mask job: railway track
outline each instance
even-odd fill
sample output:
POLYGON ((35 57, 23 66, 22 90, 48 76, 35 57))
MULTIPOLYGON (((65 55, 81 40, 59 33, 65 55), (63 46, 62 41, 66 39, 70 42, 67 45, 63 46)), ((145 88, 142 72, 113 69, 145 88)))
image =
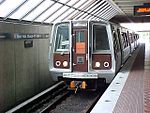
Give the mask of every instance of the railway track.
POLYGON ((46 113, 89 113, 93 107, 99 99, 104 92, 106 88, 106 86, 104 89, 104 87, 94 92, 90 92, 86 91, 77 92, 76 94, 73 94, 68 97, 63 101, 57 105, 56 106, 54 109, 49 109, 49 112, 47 111, 46 113))
POLYGON ((102 95, 106 88, 101 88, 101 89, 94 92, 82 91, 78 91, 76 94, 67 90, 67 88, 63 82, 59 82, 61 83, 56 84, 51 90, 47 91, 42 94, 40 94, 30 99, 23 103, 8 111, 5 113, 86 113, 90 112, 90 111, 100 97, 102 95))
POLYGON ((64 100, 62 99, 66 97, 71 94, 67 91, 67 87, 65 86, 64 82, 60 82, 56 84, 50 88, 44 91, 28 100, 19 105, 12 109, 6 112, 7 113, 43 113, 48 109, 56 104, 60 102, 60 100, 64 100))

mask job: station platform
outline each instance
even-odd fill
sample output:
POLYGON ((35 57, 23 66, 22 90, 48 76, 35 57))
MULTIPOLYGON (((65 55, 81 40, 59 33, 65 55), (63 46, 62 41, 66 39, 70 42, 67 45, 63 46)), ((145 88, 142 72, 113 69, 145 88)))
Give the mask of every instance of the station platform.
POLYGON ((94 107, 91 112, 92 113, 150 113, 150 42, 145 44, 140 44, 138 48, 134 51, 133 55, 131 56, 117 75, 107 89, 99 100, 94 107))

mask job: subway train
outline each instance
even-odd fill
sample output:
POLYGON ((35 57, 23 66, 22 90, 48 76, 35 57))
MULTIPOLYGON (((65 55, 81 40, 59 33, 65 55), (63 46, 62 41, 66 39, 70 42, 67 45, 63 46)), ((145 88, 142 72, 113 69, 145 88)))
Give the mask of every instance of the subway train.
POLYGON ((95 90, 100 85, 104 83, 109 83, 112 81, 116 74, 123 65, 134 50, 138 47, 138 43, 139 35, 131 30, 125 28, 113 23, 104 21, 75 21, 67 21, 55 23, 53 26, 52 34, 50 42, 49 51, 49 70, 50 74, 55 81, 60 80, 64 80, 69 89, 73 90, 80 89, 84 89, 95 90))

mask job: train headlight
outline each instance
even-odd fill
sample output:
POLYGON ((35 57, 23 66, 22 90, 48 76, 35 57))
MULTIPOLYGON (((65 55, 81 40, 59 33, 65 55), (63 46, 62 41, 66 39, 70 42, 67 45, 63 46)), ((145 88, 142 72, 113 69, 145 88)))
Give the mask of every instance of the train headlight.
POLYGON ((66 61, 64 61, 63 64, 64 67, 67 67, 68 66, 68 62, 66 61))
POLYGON ((100 67, 100 62, 95 62, 95 67, 100 67))
POLYGON ((60 61, 56 61, 55 64, 58 68, 61 64, 61 62, 60 61))
POLYGON ((109 62, 104 62, 104 67, 109 67, 109 62))

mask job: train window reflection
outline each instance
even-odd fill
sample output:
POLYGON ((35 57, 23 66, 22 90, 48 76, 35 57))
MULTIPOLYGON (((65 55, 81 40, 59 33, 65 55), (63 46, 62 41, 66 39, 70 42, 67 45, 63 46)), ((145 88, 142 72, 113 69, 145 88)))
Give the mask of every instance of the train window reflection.
POLYGON ((107 33, 106 26, 100 25, 94 25, 93 28, 93 40, 94 44, 93 45, 93 49, 94 51, 101 50, 109 50, 110 49, 109 46, 108 36, 107 33))
POLYGON ((55 32, 56 32, 55 37, 56 35, 56 39, 55 42, 56 40, 55 50, 56 52, 69 51, 69 23, 65 23, 67 24, 61 24, 57 26, 55 32))
POLYGON ((85 39, 84 32, 82 31, 78 32, 76 34, 76 42, 84 42, 84 37, 85 39))

